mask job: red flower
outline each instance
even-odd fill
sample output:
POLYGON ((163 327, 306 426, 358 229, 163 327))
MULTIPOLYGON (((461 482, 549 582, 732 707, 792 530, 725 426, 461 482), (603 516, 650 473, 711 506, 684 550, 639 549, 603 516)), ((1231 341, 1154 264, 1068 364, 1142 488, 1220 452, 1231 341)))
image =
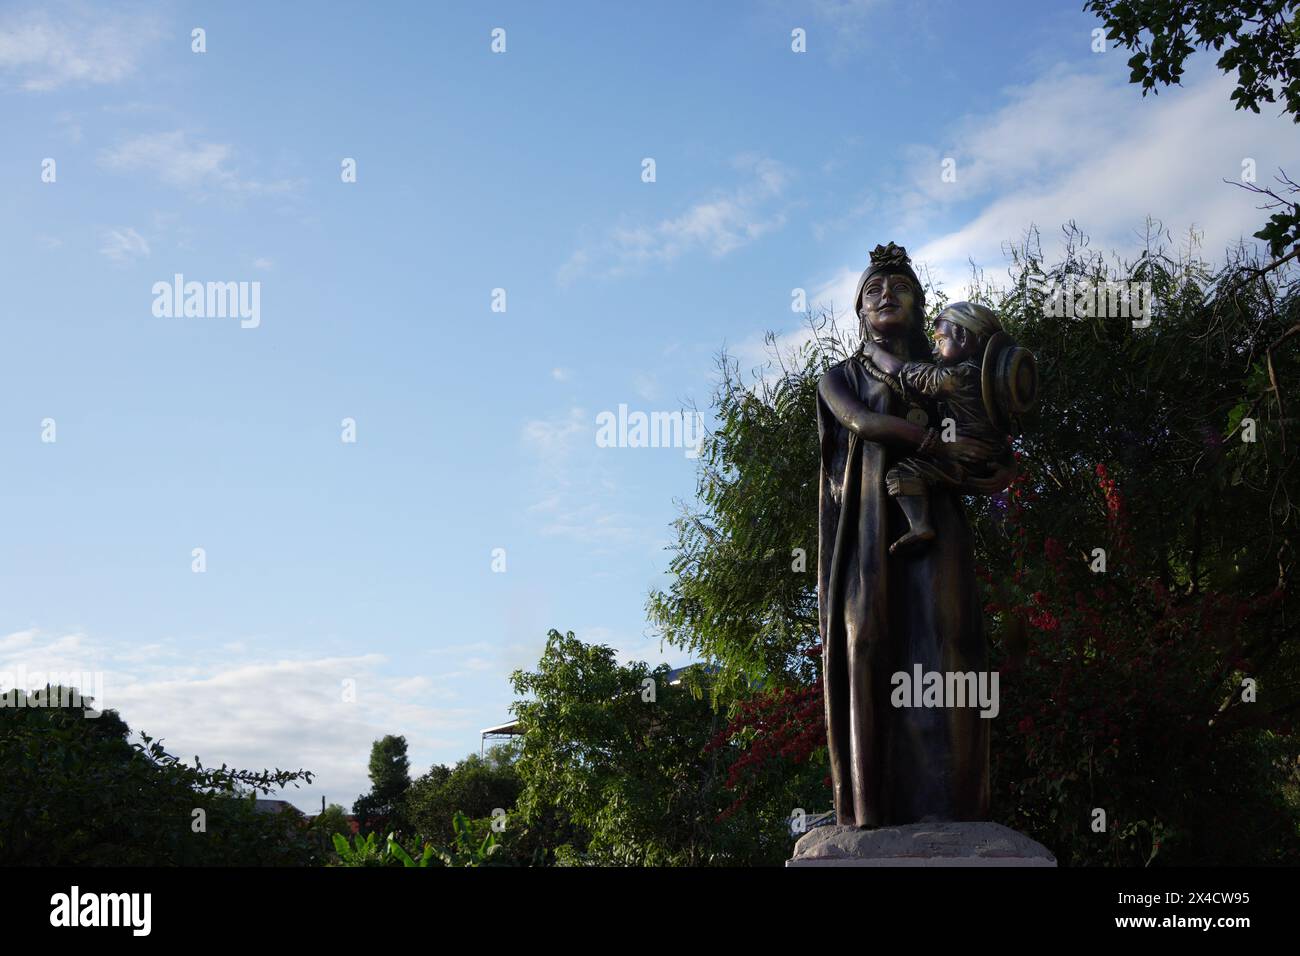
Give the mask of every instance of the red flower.
POLYGON ((1046 631, 1057 631, 1059 628, 1059 620, 1049 612, 1045 611, 1032 611, 1029 616, 1029 622, 1031 626, 1046 631))

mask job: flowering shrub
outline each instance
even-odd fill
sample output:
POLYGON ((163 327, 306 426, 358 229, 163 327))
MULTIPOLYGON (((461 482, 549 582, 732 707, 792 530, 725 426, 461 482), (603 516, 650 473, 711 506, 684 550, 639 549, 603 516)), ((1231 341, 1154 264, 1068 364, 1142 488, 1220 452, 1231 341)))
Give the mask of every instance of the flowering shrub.
POLYGON ((761 790, 782 785, 791 774, 791 769, 807 764, 826 747, 823 688, 819 684, 801 688, 782 688, 757 694, 739 703, 728 724, 712 738, 706 747, 706 753, 733 747, 735 754, 728 767, 724 786, 737 797, 719 816, 719 821, 728 819, 761 790))
POLYGON ((1270 777, 1282 783, 1296 768, 1290 716, 1243 701, 1243 678, 1260 670, 1250 651, 1250 636, 1279 628, 1280 589, 1249 598, 1210 591, 1181 595, 1135 567, 1129 519, 1120 485, 1101 462, 1094 469, 1101 536, 1088 541, 1090 529, 1081 526, 1074 540, 1034 534, 1035 468, 1022 460, 1022 474, 1010 491, 1005 521, 1012 546, 1009 581, 996 588, 989 573, 983 575, 992 594, 986 609, 1002 635, 1020 622, 1030 634, 1023 661, 1016 661, 1000 641, 997 666, 1004 670, 1002 711, 993 738, 994 807, 1001 822, 1029 833, 1055 850, 1064 864, 1279 862, 1296 860, 1294 838, 1270 848, 1259 841, 1259 829, 1295 827, 1295 808, 1261 783, 1270 777), (1107 570, 1100 571, 1090 546, 1105 547, 1107 570))

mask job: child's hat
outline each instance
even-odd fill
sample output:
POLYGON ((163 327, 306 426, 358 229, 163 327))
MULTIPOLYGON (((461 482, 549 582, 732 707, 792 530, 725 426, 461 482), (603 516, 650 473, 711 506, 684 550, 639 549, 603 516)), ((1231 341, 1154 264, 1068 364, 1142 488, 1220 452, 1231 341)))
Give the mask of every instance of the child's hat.
POLYGON ((991 422, 1000 430, 1012 435, 1021 434, 1032 421, 1038 397, 1038 376, 1036 360, 1032 352, 1020 346, 1005 331, 999 330, 989 337, 985 346, 981 371, 982 397, 991 422))
POLYGON ((996 333, 1002 331, 1002 326, 996 314, 985 306, 963 301, 949 304, 937 318, 965 328, 982 340, 986 340, 996 333))

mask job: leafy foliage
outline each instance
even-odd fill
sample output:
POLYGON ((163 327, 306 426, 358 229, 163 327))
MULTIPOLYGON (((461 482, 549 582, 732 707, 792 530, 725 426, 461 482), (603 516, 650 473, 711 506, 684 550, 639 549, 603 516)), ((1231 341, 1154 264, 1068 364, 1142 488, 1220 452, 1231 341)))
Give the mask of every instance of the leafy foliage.
POLYGON ((333 842, 338 860, 338 865, 347 867, 388 866, 386 843, 382 848, 377 842, 378 834, 373 831, 365 835, 357 834, 350 840, 340 833, 333 834, 333 842))
POLYGON ((1143 92, 1158 93, 1158 87, 1179 84, 1185 62, 1197 47, 1223 52, 1216 65, 1223 73, 1236 73, 1236 86, 1231 97, 1238 108, 1258 113, 1260 102, 1273 103, 1282 96, 1286 111, 1300 120, 1300 62, 1297 58, 1296 0, 1089 0, 1084 9, 1099 15, 1108 29, 1108 38, 1135 52, 1129 61, 1131 82, 1142 85, 1143 92))
POLYGON ((1295 635, 1294 547, 1300 492, 1284 397, 1300 385, 1300 362, 1285 347, 1300 328, 1300 304, 1290 273, 1265 268, 1237 249, 1217 271, 1191 253, 1172 258, 1151 245, 1137 262, 1104 264, 1073 231, 1064 261, 1049 269, 1029 243, 1014 258, 1017 272, 1048 278, 1137 279, 1153 284, 1152 327, 1139 331, 1122 318, 1055 319, 1045 315, 1026 285, 998 302, 1015 334, 1040 356, 1043 384, 1039 423, 1021 442, 1022 476, 1007 497, 976 500, 980 558, 997 590, 990 595, 996 638, 1027 624, 1031 635, 1024 669, 1004 682, 1004 710, 994 729, 995 799, 1008 798, 1006 822, 1039 834, 1071 862, 1243 863, 1297 858, 1296 758, 1300 753, 1292 722, 1299 705, 1295 635), (1242 681, 1249 676, 1266 689, 1253 704, 1242 700, 1242 681), (1105 834, 1092 833, 1089 813, 1106 808, 1110 823, 1105 834), (1094 572, 1096 547, 1106 551, 1106 573, 1094 572), (1247 418, 1257 425, 1257 441, 1243 441, 1247 418))
POLYGON ((610 647, 584 644, 569 633, 550 632, 546 649, 535 672, 517 671, 512 677, 516 693, 526 698, 513 705, 524 729, 517 766, 523 785, 517 809, 529 826, 547 814, 558 814, 576 830, 572 844, 555 848, 556 861, 563 864, 640 865, 714 865, 779 860, 789 852, 784 822, 791 805, 764 818, 755 813, 723 816, 731 798, 724 788, 727 763, 735 756, 725 748, 706 748, 710 740, 722 727, 722 718, 706 700, 708 676, 698 667, 687 671, 680 686, 669 685, 667 667, 651 669, 643 661, 620 665, 610 647))
POLYGON ((403 801, 411 784, 406 739, 402 736, 387 735, 373 744, 369 764, 369 773, 372 785, 371 791, 354 802, 353 813, 360 819, 363 830, 378 829, 404 829, 407 823, 403 815, 403 801))
POLYGON ((735 363, 723 356, 719 363, 721 379, 714 392, 713 409, 718 424, 701 447, 696 503, 675 522, 677 538, 669 568, 676 581, 668 592, 654 592, 648 600, 648 614, 668 642, 721 666, 714 679, 715 699, 743 697, 753 679, 800 684, 811 681, 815 670, 806 653, 819 641, 815 588, 817 533, 817 477, 818 437, 815 423, 817 378, 830 358, 808 348, 791 357, 780 375, 760 378, 750 390, 735 363))
POLYGON ((484 758, 472 753, 452 768, 437 764, 412 784, 405 797, 405 817, 414 829, 432 839, 448 841, 455 839, 454 820, 458 812, 471 819, 491 817, 494 810, 508 810, 514 807, 522 786, 509 747, 494 747, 484 758))
POLYGON ((474 826, 464 813, 457 811, 453 817, 452 823, 455 836, 453 842, 448 848, 434 851, 445 866, 483 866, 490 865, 501 848, 497 834, 489 825, 482 837, 478 835, 474 826))
POLYGON ((256 796, 313 777, 308 771, 253 771, 203 768, 197 756, 192 767, 164 751, 161 741, 144 734, 133 744, 127 724, 111 709, 96 718, 86 718, 82 707, 59 706, 62 688, 46 686, 34 705, 26 693, 17 690, 0 710, 0 861, 8 865, 306 865, 317 859, 317 852, 295 813, 258 813, 253 809, 256 796))
POLYGON ((453 841, 447 847, 439 847, 431 841, 420 841, 420 856, 415 856, 403 847, 396 833, 389 833, 381 845, 376 832, 354 836, 350 842, 343 834, 334 833, 333 842, 337 858, 337 865, 345 867, 372 867, 399 866, 405 868, 428 868, 439 865, 449 867, 467 867, 492 865, 500 860, 496 855, 501 848, 497 835, 489 826, 486 833, 480 837, 474 825, 463 813, 457 812, 452 821, 453 841))

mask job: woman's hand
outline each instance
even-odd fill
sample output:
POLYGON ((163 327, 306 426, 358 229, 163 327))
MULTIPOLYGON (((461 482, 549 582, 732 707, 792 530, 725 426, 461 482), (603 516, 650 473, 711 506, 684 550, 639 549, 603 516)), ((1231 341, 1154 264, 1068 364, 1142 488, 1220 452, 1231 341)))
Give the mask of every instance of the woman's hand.
POLYGON ((1015 478, 1017 469, 1013 461, 1000 467, 990 476, 986 478, 978 478, 967 475, 962 483, 961 492, 967 494, 995 495, 1005 490, 1015 478))
POLYGON ((887 444, 905 453, 914 452, 925 436, 925 430, 901 417, 877 412, 867 405, 847 378, 842 365, 829 370, 818 382, 818 393, 827 410, 844 426, 866 440, 887 444))
POLYGON ((979 439, 967 437, 959 437, 954 442, 938 442, 935 447, 935 454, 949 459, 965 467, 970 467, 996 461, 1003 450, 994 444, 979 439))

